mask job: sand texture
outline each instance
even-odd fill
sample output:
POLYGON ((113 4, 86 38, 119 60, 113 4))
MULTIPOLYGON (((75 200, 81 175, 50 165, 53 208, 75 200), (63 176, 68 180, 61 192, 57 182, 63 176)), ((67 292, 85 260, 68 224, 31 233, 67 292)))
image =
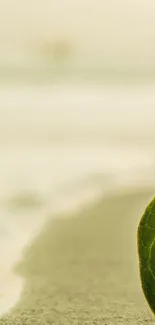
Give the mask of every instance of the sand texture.
POLYGON ((89 209, 85 209, 80 215, 68 218, 56 219, 42 232, 25 253, 23 261, 17 266, 16 270, 25 280, 25 287, 20 301, 12 311, 7 315, 1 318, 0 324, 10 325, 13 324, 17 325, 50 324, 56 325, 103 324, 107 325, 128 324, 136 325, 139 324, 154 324, 154 318, 145 300, 141 289, 139 276, 137 252, 136 247, 136 232, 139 219, 146 205, 154 193, 145 191, 140 193, 131 193, 104 199, 89 209))

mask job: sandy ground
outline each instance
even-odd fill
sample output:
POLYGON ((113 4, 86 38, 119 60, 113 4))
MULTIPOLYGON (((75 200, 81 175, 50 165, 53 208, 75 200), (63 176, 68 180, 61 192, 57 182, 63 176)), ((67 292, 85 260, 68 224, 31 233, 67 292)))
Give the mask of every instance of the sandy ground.
POLYGON ((31 207, 19 207, 19 198, 15 205, 14 201, 14 209, 12 206, 12 211, 7 208, 0 211, 0 212, 4 217, 0 222, 0 280, 1 284, 0 289, 0 315, 4 314, 14 307, 20 299, 25 285, 25 279, 14 271, 14 267, 22 258, 23 252, 26 247, 31 245, 36 236, 40 233, 48 221, 56 218, 69 216, 71 212, 77 213, 82 209, 83 205, 89 205, 94 203, 101 194, 101 189, 94 186, 88 186, 81 189, 79 193, 76 191, 60 196, 50 205, 31 207))
POLYGON ((138 269, 138 264, 136 246, 136 232, 139 219, 146 205, 153 195, 153 190, 149 191, 133 192, 104 199, 99 202, 92 207, 83 210, 80 214, 73 214, 74 218, 56 219, 50 223, 25 252, 24 260, 16 267, 16 271, 21 277, 25 278, 25 285, 20 301, 12 311, 7 315, 1 318, 0 324, 25 324, 74 324, 104 324, 108 325, 125 324, 154 324, 154 319, 146 303, 141 290, 138 269))

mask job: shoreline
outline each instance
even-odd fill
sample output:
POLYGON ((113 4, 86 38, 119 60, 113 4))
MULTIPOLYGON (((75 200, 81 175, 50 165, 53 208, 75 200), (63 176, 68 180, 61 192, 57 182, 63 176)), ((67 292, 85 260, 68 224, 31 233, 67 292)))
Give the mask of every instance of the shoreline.
POLYGON ((19 302, 22 295, 25 284, 25 279, 19 274, 15 271, 18 264, 23 261, 23 259, 25 252, 41 234, 44 230, 49 222, 53 222, 57 219, 61 218, 66 217, 66 214, 79 213, 81 209, 95 203, 101 195, 101 190, 94 186, 91 188, 85 188, 80 192, 83 194, 78 197, 77 193, 72 196, 70 202, 66 198, 62 199, 58 198, 53 207, 53 204, 45 206, 36 210, 28 211, 24 213, 19 211, 14 220, 16 226, 12 229, 13 233, 12 237, 9 240, 9 237, 5 237, 1 238, 2 252, 0 251, 1 262, 1 266, 0 277, 3 282, 3 286, 1 287, 0 302, 0 316, 4 315, 11 311, 14 307, 19 302), (35 219, 31 223, 26 216, 27 213, 29 213, 31 217, 30 219, 35 219), (3 256, 5 251, 5 257, 3 256))
MULTIPOLYGON (((62 213, 52 220, 48 219, 48 224, 46 224, 30 244, 25 247, 22 258, 17 264, 14 269, 18 275, 24 279, 24 289, 21 293, 19 298, 14 307, 10 309, 8 315, 1 316, 2 318, 1 324, 3 324, 3 319, 5 324, 14 324, 7 322, 7 320, 16 318, 19 312, 25 311, 24 303, 28 304, 31 312, 31 308, 28 302, 31 296, 31 291, 33 286, 32 282, 27 279, 33 279, 33 275, 37 271, 39 276, 40 272, 45 272, 45 278, 42 283, 44 292, 46 281, 46 277, 48 273, 48 280, 52 281, 46 265, 49 263, 44 255, 43 250, 46 247, 48 257, 51 243, 55 246, 59 245, 59 241, 61 242, 61 246, 63 251, 63 236, 66 236, 67 227, 69 228, 75 225, 80 225, 84 224, 84 228, 87 222, 94 223, 94 227, 96 227, 94 221, 93 214, 95 215, 94 211, 98 211, 103 209, 103 216, 105 209, 110 216, 108 209, 113 209, 112 205, 116 206, 120 204, 119 210, 121 207, 121 203, 123 210, 127 204, 133 211, 133 207, 128 204, 128 201, 136 201, 135 210, 137 213, 137 218, 136 222, 134 220, 135 226, 138 219, 138 217, 147 203, 150 198, 151 200, 154 190, 152 189, 146 189, 142 188, 140 192, 131 190, 127 193, 122 194, 118 193, 112 196, 99 198, 93 205, 82 206, 81 210, 75 211, 69 213, 69 218, 67 218, 67 212, 63 215, 62 213), (36 261, 36 256, 38 256, 40 250, 42 262, 41 265, 38 259, 36 261), (142 208, 136 203, 140 201, 142 208), (39 263, 36 270, 35 263, 39 263), (37 254, 35 253, 35 249, 37 249, 37 254), (50 237, 48 236, 51 231, 50 237), (27 292, 27 286, 29 287, 27 292), (53 234, 53 240, 52 237, 52 232, 53 234), (40 271, 41 269, 45 271, 40 271)), ((61 260, 65 263, 64 259, 66 254, 66 259, 68 255, 65 250, 64 258, 61 254, 60 246, 58 249, 58 256, 54 255, 54 261, 59 264, 61 260)), ((71 236, 74 245, 74 239, 69 229, 68 237, 71 236)), ((93 258, 97 259, 98 253, 97 250, 93 258)), ((33 297, 32 306, 35 302, 36 297, 33 297)), ((106 214, 104 219, 108 221, 108 217, 106 214)), ((61 276, 61 270, 58 271, 60 278, 61 276)), ((106 240, 108 240, 108 231, 106 235, 106 240)), ((25 312, 29 314, 27 307, 25 312)), ((75 227, 72 228, 73 232, 75 232, 75 227)), ((96 219, 99 220, 98 213, 96 219)), ((71 246, 67 248, 71 251, 71 246)), ((53 293, 56 291, 53 287, 53 293)), ((86 230, 85 228, 87 238, 87 227, 86 230)), ((62 281, 66 281, 64 277, 62 281)), ((74 286, 74 280, 73 282, 73 288, 74 286)), ((129 225, 130 227, 130 223, 128 220, 129 225)), ((61 324, 66 324, 65 322, 61 324)), ((54 272, 56 277, 55 270, 54 272)), ((128 210, 127 214, 129 214, 128 210)), ((84 241, 83 245, 85 245, 84 241)), ((54 282, 53 285, 55 287, 54 282)))

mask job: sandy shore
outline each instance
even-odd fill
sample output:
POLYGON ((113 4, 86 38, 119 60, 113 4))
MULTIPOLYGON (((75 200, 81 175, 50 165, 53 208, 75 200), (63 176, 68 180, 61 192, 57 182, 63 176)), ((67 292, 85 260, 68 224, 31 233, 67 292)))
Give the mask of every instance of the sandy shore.
POLYGON ((74 191, 59 196, 50 204, 40 206, 40 204, 35 206, 31 204, 32 198, 14 198, 10 207, 7 204, 6 209, 0 210, 1 219, 0 220, 0 280, 1 284, 0 289, 0 315, 4 315, 9 311, 17 304, 21 297, 25 286, 25 277, 22 277, 20 274, 16 273, 14 269, 19 262, 23 259, 24 250, 31 245, 33 241, 42 231, 50 219, 52 223, 55 218, 68 217, 72 214, 80 212, 83 206, 89 206, 94 204, 97 199, 101 196, 101 188, 95 187, 94 185, 81 188, 79 192, 74 190, 74 191))
POLYGON ((39 324, 106 324, 110 325, 123 324, 153 324, 153 319, 151 313, 146 303, 141 290, 138 271, 138 265, 136 247, 136 232, 139 219, 147 203, 153 195, 153 190, 125 194, 107 198, 102 200, 89 209, 85 209, 79 214, 73 214, 74 218, 56 219, 39 235, 25 253, 24 260, 17 266, 16 271, 21 277, 25 278, 25 285, 20 301, 9 314, 1 318, 1 324, 11 325, 12 324, 39 324))

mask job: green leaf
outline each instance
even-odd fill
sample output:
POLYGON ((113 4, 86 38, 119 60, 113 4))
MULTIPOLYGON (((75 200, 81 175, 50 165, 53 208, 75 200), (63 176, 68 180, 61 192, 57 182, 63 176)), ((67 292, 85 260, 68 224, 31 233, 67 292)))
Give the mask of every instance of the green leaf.
POLYGON ((155 197, 149 204, 146 209, 140 221, 138 228, 138 250, 140 270, 140 274, 142 286, 143 291, 146 299, 153 313, 155 314, 155 197))

